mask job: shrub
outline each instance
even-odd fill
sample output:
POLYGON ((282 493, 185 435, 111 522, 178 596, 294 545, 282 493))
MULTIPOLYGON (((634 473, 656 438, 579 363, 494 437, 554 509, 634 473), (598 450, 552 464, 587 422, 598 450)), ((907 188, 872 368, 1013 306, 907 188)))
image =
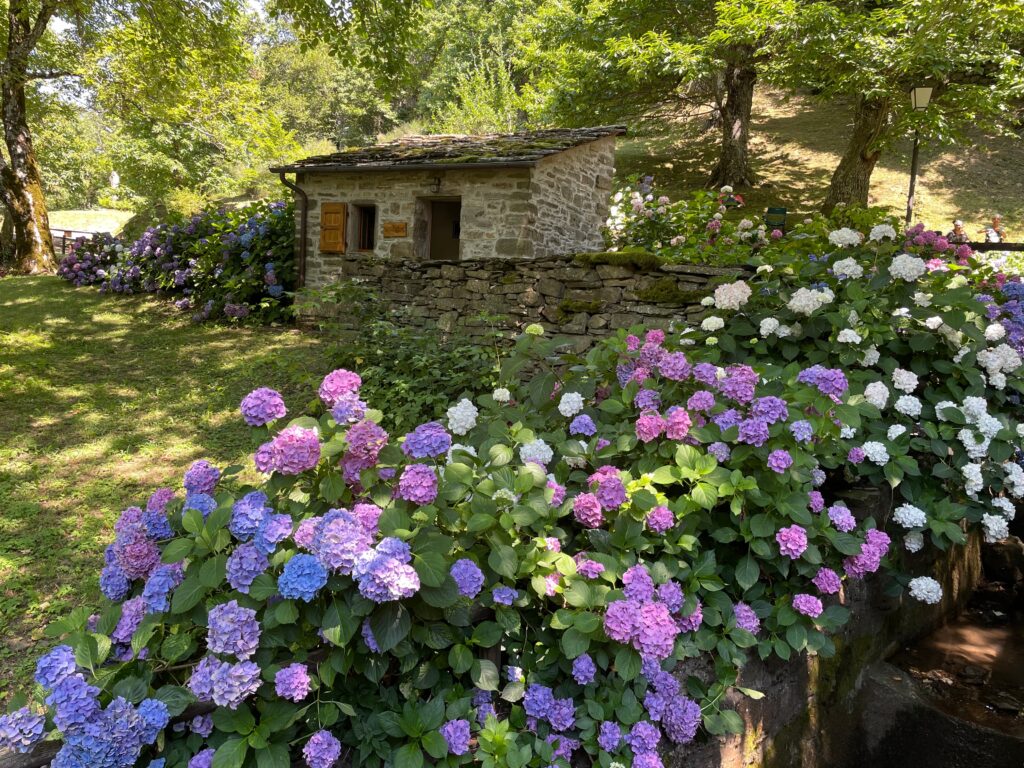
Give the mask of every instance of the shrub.
POLYGON ((566 766, 572 754, 606 768, 614 761, 658 767, 658 745, 689 743, 702 725, 711 735, 742 729, 742 720, 721 705, 747 655, 832 654, 830 633, 847 620, 842 583, 882 570, 913 598, 931 603, 942 599, 942 586, 927 573, 901 575, 891 539, 910 551, 964 541, 965 529, 979 524, 986 539, 1000 538, 1024 489, 1024 469, 1012 460, 1024 428, 1012 415, 1021 389, 1020 282, 999 284, 969 254, 914 234, 905 242, 892 225, 825 231, 814 221, 757 252, 758 272, 749 282, 718 285, 700 327, 615 336, 580 357, 561 352, 540 326, 529 326, 502 367, 500 388, 450 407, 443 422, 426 422, 396 441, 378 425, 384 415, 363 403, 360 377, 343 369, 326 376, 318 393, 328 414, 288 421, 274 391, 257 389, 241 405, 261 442, 253 459, 266 478, 256 487, 236 482, 238 466, 221 471, 200 461, 184 475, 184 500, 167 488, 122 515, 100 581, 110 601, 95 618, 78 612, 50 628, 67 642, 41 660, 36 679, 50 692, 45 725, 36 701, 0 722, 3 743, 27 750, 53 725, 64 733, 56 764, 131 764, 157 756, 169 766, 283 766, 300 753, 311 768, 344 762, 360 766, 450 765, 566 766), (888 482, 901 498, 890 520, 859 520, 827 490, 834 480, 888 482), (671 673, 680 660, 707 654, 714 678, 681 682, 671 673), (979 298, 967 277, 988 285, 979 298))
POLYGON ((77 286, 98 284, 107 279, 107 270, 114 264, 123 248, 118 239, 107 233, 98 233, 91 238, 79 237, 73 241, 68 252, 60 261, 57 272, 59 276, 77 286))
MULTIPOLYGON (((135 242, 124 244, 108 237, 117 257, 104 261, 102 276, 98 272, 89 283, 99 282, 102 292, 129 294, 149 291, 178 296, 174 304, 183 311, 192 311, 194 319, 227 318, 233 321, 249 319, 271 322, 283 319, 289 312, 288 304, 296 276, 293 248, 294 228, 291 207, 281 203, 257 202, 240 209, 222 209, 197 214, 185 221, 148 227, 135 242)), ((78 276, 70 269, 59 274, 69 280, 78 276)))

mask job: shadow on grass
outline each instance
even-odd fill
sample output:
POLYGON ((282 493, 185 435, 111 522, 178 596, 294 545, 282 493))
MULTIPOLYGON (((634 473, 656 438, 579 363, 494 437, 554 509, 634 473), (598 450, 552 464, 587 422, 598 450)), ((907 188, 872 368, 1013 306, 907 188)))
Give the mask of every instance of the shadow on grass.
POLYGON ((75 289, 54 278, 9 278, 0 280, 0 511, 0 701, 25 682, 34 654, 30 652, 46 623, 98 595, 96 578, 119 511, 127 506, 144 504, 149 492, 161 485, 180 486, 180 476, 191 461, 203 457, 222 464, 250 463, 251 434, 236 412, 242 396, 257 385, 279 388, 293 412, 304 412, 318 379, 332 366, 319 352, 318 340, 293 329, 255 329, 193 324, 153 297, 108 297, 91 288, 75 289))

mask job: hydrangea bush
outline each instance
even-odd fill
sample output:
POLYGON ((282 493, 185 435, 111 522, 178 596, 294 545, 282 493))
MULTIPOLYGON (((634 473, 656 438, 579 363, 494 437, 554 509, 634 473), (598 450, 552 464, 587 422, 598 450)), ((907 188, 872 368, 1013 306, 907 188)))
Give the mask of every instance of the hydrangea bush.
POLYGON ((295 278, 293 221, 291 208, 283 203, 258 202, 239 209, 221 209, 198 214, 183 222, 161 224, 147 229, 137 241, 124 244, 106 235, 101 248, 89 245, 84 252, 79 249, 63 260, 59 274, 77 285, 99 284, 102 292, 127 294, 154 292, 175 297, 175 306, 199 321, 216 318, 238 321, 250 318, 267 323, 285 318, 295 278))
POLYGON ((108 279, 108 270, 117 260, 124 247, 116 237, 106 233, 99 233, 90 238, 82 237, 76 238, 71 244, 67 253, 60 261, 57 272, 59 276, 77 286, 99 284, 108 279))
POLYGON ((701 326, 618 334, 580 357, 564 353, 540 326, 528 326, 503 365, 497 389, 453 402, 444 418, 389 436, 354 371, 335 370, 319 386, 320 410, 289 420, 286 403, 273 389, 255 389, 241 403, 241 416, 257 433, 254 463, 264 479, 255 487, 238 481, 240 468, 194 463, 178 489, 164 488, 122 514, 99 581, 109 602, 94 616, 80 610, 49 629, 64 642, 39 661, 36 692, 0 720, 0 745, 26 752, 50 734, 62 742, 56 766, 272 767, 302 759, 308 766, 545 766, 581 763, 657 768, 662 749, 743 728, 739 715, 721 705, 746 658, 834 653, 830 635, 848 619, 844 586, 883 570, 912 599, 937 604, 943 591, 921 549, 962 543, 972 526, 990 541, 1003 535, 1024 490, 1024 469, 1014 460, 1024 428, 1012 415, 1020 404, 1020 284, 987 273, 969 254, 882 221, 858 229, 859 213, 843 214, 851 226, 830 229, 818 219, 759 249, 750 279, 716 287, 701 326), (883 519, 860 519, 831 491, 845 483, 890 484, 895 508, 883 519), (672 674, 684 659, 710 660, 711 679, 672 674))

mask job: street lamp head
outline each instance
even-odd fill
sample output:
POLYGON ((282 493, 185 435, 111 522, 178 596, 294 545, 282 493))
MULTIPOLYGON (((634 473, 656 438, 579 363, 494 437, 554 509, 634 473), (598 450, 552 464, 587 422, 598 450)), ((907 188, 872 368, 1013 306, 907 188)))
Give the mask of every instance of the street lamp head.
POLYGON ((912 107, 914 111, 922 111, 926 109, 931 98, 933 87, 918 86, 912 88, 910 92, 912 107))

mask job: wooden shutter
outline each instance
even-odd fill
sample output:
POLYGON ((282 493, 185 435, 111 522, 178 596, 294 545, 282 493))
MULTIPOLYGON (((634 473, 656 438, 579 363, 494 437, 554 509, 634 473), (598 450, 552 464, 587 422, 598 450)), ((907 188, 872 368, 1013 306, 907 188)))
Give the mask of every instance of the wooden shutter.
POLYGON ((326 202, 321 205, 319 250, 323 252, 344 253, 346 249, 347 207, 345 203, 326 202))

